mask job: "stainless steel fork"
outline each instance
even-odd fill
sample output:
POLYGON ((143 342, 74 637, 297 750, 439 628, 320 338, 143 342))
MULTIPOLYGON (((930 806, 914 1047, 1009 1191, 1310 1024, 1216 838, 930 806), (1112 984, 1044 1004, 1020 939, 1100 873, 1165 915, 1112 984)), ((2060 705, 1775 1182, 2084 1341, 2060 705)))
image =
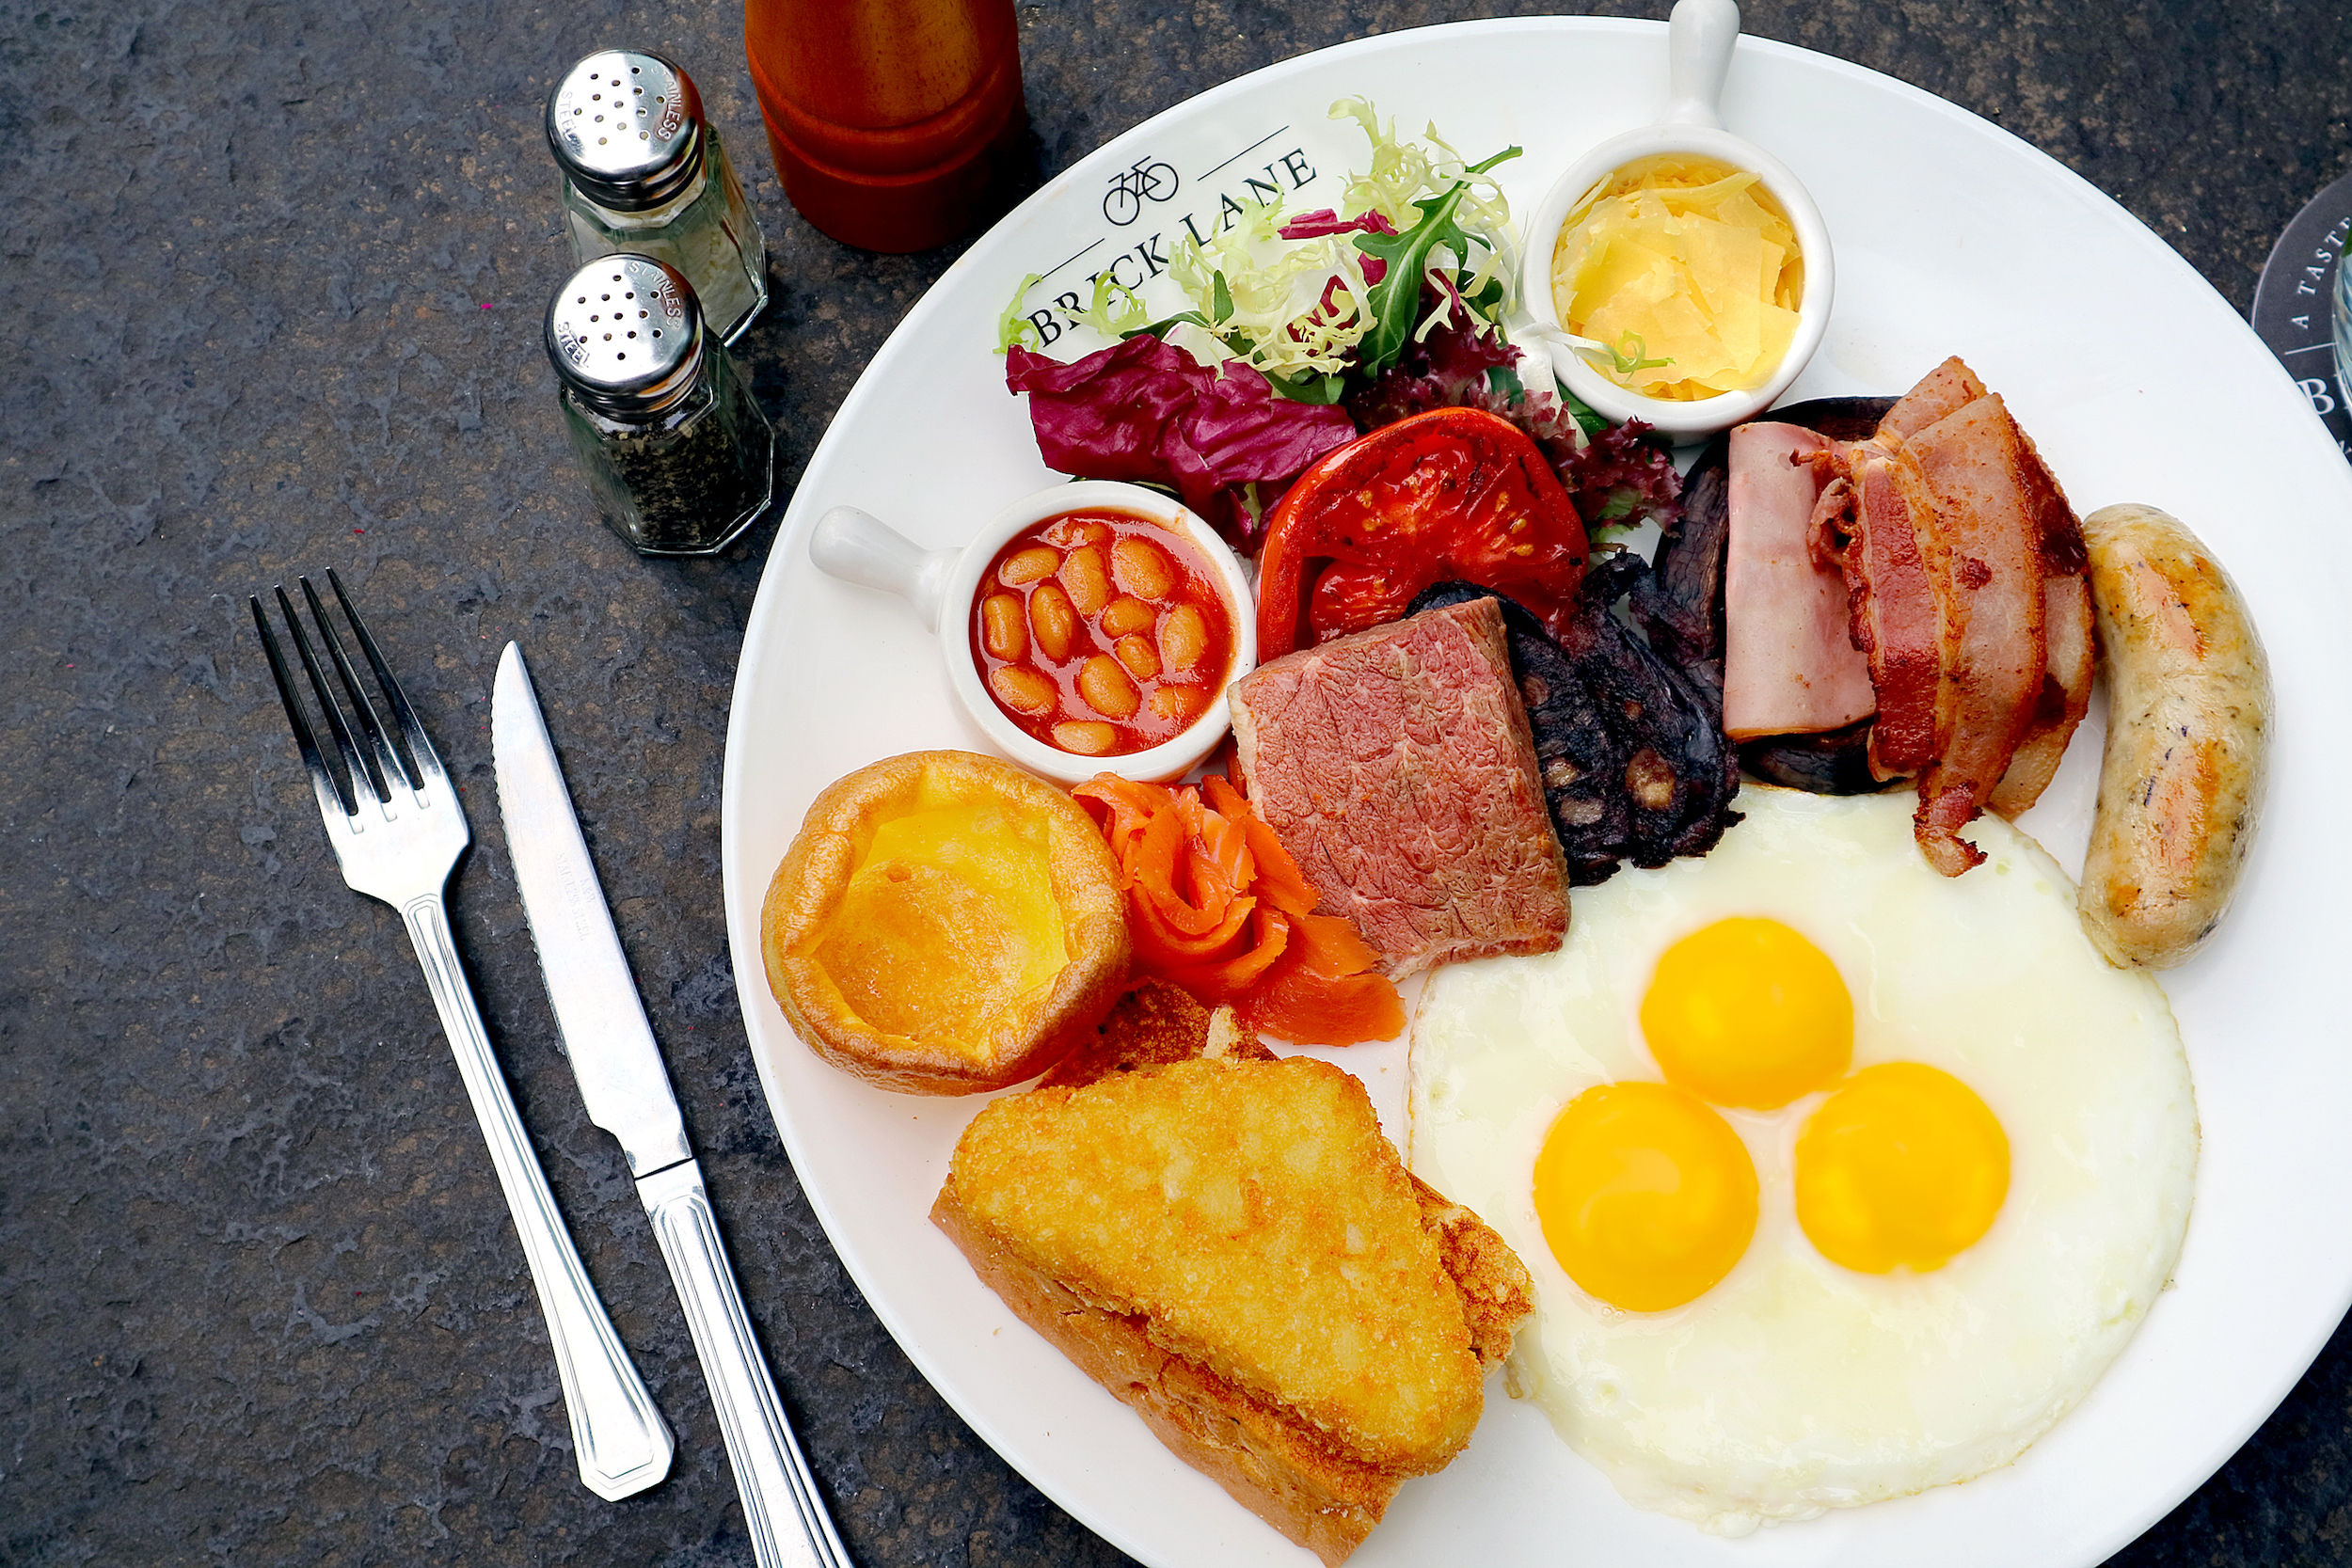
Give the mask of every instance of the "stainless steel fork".
POLYGON ((581 1479, 590 1491, 612 1500, 658 1483, 669 1468, 675 1446, 586 1275, 522 1128, 453 945, 443 900, 448 879, 470 840, 469 828, 448 774, 334 571, 326 576, 391 714, 406 754, 380 719, 309 578, 298 579, 344 699, 341 705, 282 585, 274 594, 342 765, 340 774, 323 752, 259 595, 250 598, 255 624, 344 879, 350 887, 400 911, 485 1139, 532 1273, 552 1341, 581 1479))

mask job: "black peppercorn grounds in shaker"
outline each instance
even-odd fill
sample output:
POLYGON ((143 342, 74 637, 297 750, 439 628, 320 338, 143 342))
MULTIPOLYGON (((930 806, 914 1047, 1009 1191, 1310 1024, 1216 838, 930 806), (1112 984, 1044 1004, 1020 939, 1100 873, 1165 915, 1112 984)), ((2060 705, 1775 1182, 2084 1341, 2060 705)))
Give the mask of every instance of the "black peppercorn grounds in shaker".
POLYGON ((555 294, 546 319, 546 347, 559 376, 564 419, 605 522, 644 555, 690 555, 713 553, 730 543, 764 511, 772 493, 774 436, 732 354, 705 326, 693 288, 677 269, 651 257, 623 253, 599 258, 580 268, 555 294))

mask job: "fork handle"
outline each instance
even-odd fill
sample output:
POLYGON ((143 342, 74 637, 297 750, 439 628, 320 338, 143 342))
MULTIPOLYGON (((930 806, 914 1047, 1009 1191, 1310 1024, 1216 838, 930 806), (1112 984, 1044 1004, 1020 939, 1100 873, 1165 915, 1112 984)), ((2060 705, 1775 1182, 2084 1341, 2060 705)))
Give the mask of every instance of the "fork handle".
POLYGON ((582 1482, 607 1500, 626 1497, 660 1482, 670 1466, 675 1443, 612 1327, 562 1221, 486 1037, 473 996, 458 960, 442 897, 436 894, 408 902, 402 914, 486 1143, 536 1288, 555 1355, 582 1482))
POLYGON ((719 1233, 698 1164, 691 1159, 639 1180, 637 1187, 674 1279, 708 1386, 735 1475, 758 1568, 850 1568, 850 1561, 812 1480, 754 1335, 719 1233))

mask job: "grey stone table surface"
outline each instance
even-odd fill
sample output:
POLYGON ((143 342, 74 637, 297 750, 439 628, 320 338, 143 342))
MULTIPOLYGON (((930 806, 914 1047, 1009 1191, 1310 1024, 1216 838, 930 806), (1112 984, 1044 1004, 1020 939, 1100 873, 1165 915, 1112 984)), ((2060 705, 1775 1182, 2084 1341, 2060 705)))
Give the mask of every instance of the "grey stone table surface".
MULTIPOLYGON (((0 1563, 749 1563, 739 1504, 679 1310, 613 1145, 588 1123, 557 1047, 490 796, 485 697, 500 645, 525 640, 599 865, 783 1392, 860 1564, 1107 1564, 1123 1560, 1022 1481, 947 1410, 876 1323, 810 1213, 758 1091, 733 991, 719 895, 720 764, 739 641, 775 525, 719 561, 646 564, 592 522, 559 427, 538 313, 564 264, 537 109, 555 71, 590 48, 633 40, 686 61, 735 147, 771 244, 771 305, 746 347, 795 476, 865 362, 956 250, 889 259, 842 248, 797 219, 771 177, 728 4, 419 5, 398 0, 0 0, 0 179, 5 179, 0 550, 0 1563), (352 582, 463 786, 479 840, 453 897, 459 942, 559 1202, 680 1447, 672 1479, 640 1497, 605 1504, 579 1485, 548 1349, 518 1248, 395 917, 342 887, 245 618, 248 591, 332 565, 352 582)), ((2352 164, 2352 17, 2337 0, 2124 5, 2031 0, 1752 0, 1749 30, 1852 59, 1946 96, 2030 140, 2123 201, 2243 309, 2270 242, 2302 202, 2352 164)), ((1342 39, 1522 7, 1418 0, 1020 1, 1035 179, 1055 172, 1145 116, 1238 73, 1342 39)), ((2342 1333, 2279 1412, 2217 1476, 2115 1560, 2136 1568, 2352 1562, 2352 1339, 2342 1333)))

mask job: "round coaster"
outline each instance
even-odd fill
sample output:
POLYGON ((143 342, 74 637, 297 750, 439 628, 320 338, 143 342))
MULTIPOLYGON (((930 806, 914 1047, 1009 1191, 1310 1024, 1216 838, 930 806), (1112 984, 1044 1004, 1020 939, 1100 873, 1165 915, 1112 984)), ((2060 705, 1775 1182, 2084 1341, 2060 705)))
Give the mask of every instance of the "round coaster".
POLYGON ((2331 317, 2334 279, 2340 258, 2352 239, 2352 173, 2323 189, 2288 225, 2267 259, 2257 286, 2251 324, 2295 378, 2347 458, 2352 460, 2352 409, 2347 409, 2347 388, 2340 383, 2332 350, 2331 317))

